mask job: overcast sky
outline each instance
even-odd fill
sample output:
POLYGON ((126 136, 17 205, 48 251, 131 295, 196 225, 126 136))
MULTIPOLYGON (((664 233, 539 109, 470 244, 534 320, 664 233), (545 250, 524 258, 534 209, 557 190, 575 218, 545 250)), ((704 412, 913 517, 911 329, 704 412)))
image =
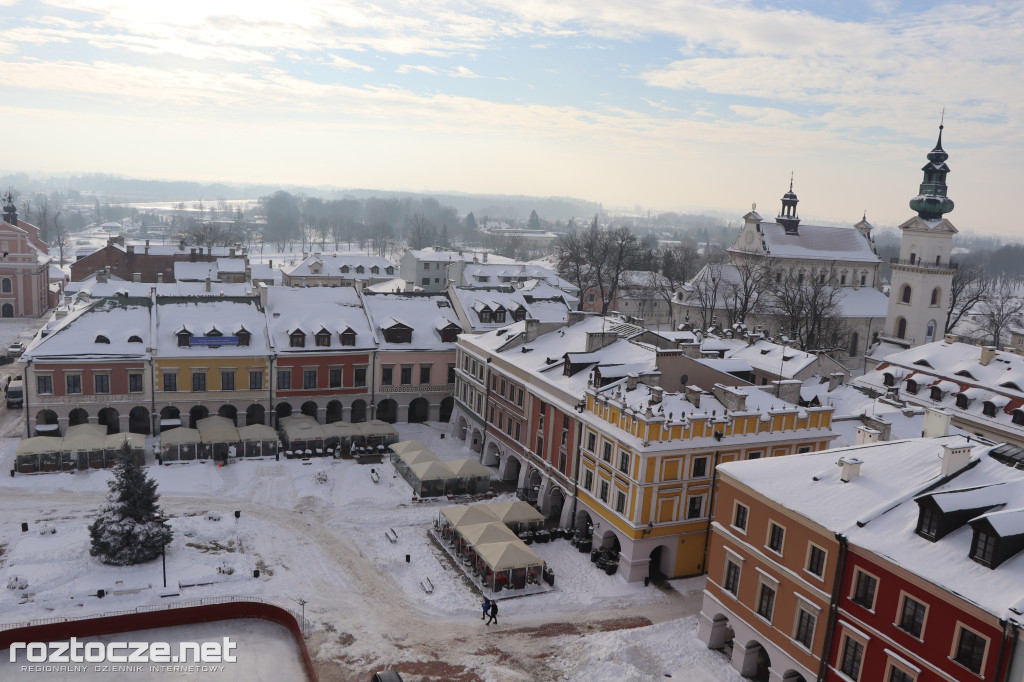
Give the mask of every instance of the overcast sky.
POLYGON ((1016 219, 1024 166, 1024 2, 1003 0, 994 4, 835 0, 793 2, 652 0, 479 0, 475 2, 332 2, 328 0, 56 0, 49 2, 0 0, 0 59, 3 144, 0 166, 5 171, 98 171, 153 178, 297 183, 390 189, 569 195, 631 210, 718 209, 741 217, 755 201, 762 216, 774 216, 793 171, 801 217, 855 223, 864 211, 873 224, 898 224, 911 215, 907 202, 917 191, 926 152, 933 146, 943 106, 954 224, 977 232, 1018 232, 1016 219))

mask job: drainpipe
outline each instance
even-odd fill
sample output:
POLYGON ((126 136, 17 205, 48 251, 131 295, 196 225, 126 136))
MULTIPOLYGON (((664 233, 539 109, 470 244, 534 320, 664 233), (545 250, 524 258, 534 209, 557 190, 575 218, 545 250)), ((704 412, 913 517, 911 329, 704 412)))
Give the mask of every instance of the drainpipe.
POLYGON ((155 436, 158 435, 159 428, 158 430, 159 421, 155 407, 155 395, 156 391, 155 380, 155 369, 152 355, 151 353, 148 359, 150 374, 150 385, 151 407, 151 434, 155 436))
POLYGON ((827 672, 835 626, 838 615, 838 604, 845 573, 845 567, 848 549, 848 539, 842 534, 837 532, 835 536, 839 544, 839 553, 835 578, 829 605, 829 613, 817 678, 817 682, 825 682, 827 672))
POLYGON ((1006 669, 1002 676, 1003 682, 1009 682, 1012 665, 1014 658, 1017 639, 1018 624, 1010 618, 1005 621, 1000 619, 1003 629, 1003 635, 1000 647, 999 655, 994 675, 997 679, 1003 666, 1004 656, 1006 661, 1006 669), (1009 647, 1007 651, 1007 640, 1010 639, 1009 647))
POLYGON ((30 358, 26 365, 25 370, 22 376, 22 389, 26 428, 26 437, 31 437, 31 429, 29 419, 30 411, 29 392, 29 388, 27 380, 32 362, 30 358))
POLYGON ((577 417, 576 441, 575 439, 573 474, 573 496, 572 515, 570 519, 570 527, 574 527, 577 509, 579 465, 581 457, 580 452, 582 439, 583 425, 583 420, 577 417))
POLYGON ((274 388, 276 377, 276 361, 277 355, 275 351, 269 355, 270 362, 269 365, 270 368, 268 380, 268 390, 269 392, 268 401, 270 408, 270 413, 269 417, 273 424, 275 430, 280 427, 277 420, 274 402, 274 396, 275 392, 274 388))
POLYGON ((376 371, 379 359, 378 358, 378 349, 375 347, 371 352, 370 375, 370 403, 368 407, 372 418, 376 418, 375 386, 376 388, 376 371))
POLYGON ((701 567, 703 572, 707 573, 707 565, 710 540, 712 533, 712 528, 714 505, 717 488, 717 466, 719 462, 720 451, 716 449, 713 459, 713 463, 712 478, 709 497, 708 510, 708 517, 705 535, 705 539, 702 563, 701 567))

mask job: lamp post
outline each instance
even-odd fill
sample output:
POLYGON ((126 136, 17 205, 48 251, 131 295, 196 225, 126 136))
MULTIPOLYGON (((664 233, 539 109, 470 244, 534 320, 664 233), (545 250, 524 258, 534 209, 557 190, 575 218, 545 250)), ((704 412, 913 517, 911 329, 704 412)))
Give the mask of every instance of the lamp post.
MULTIPOLYGON (((163 572, 163 587, 167 588, 166 562, 166 557, 165 553, 166 543, 165 539, 161 544, 162 574, 163 572)), ((155 519, 161 526, 165 524, 166 520, 164 517, 160 516, 155 519)))
POLYGON ((307 600, 300 598, 298 602, 302 610, 301 613, 301 617, 302 621, 301 625, 302 635, 304 639, 306 635, 305 632, 305 625, 304 608, 307 602, 307 600))

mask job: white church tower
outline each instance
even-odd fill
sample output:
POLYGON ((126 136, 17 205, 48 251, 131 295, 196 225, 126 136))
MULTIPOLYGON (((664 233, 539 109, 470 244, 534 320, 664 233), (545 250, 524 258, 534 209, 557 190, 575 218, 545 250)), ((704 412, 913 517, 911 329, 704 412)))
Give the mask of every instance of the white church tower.
POLYGON ((910 206, 918 214, 899 226, 902 232, 900 256, 891 260, 891 281, 884 339, 908 348, 942 339, 955 267, 950 261, 953 235, 958 231, 943 215, 952 211, 955 203, 947 197, 946 175, 949 171, 946 161, 949 155, 943 150, 941 138, 943 125, 939 125, 938 143, 927 156, 928 162, 923 168, 924 177, 918 195, 910 200, 910 206))

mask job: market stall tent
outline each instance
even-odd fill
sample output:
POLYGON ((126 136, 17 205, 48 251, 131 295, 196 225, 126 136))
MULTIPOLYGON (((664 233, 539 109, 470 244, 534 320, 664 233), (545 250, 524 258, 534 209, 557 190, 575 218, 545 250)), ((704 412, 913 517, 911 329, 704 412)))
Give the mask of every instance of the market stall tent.
POLYGON ((513 501, 492 503, 486 506, 502 521, 516 532, 533 528, 544 523, 543 515, 527 502, 520 500, 513 501))
POLYGON ((239 442, 239 435, 236 426, 230 419, 220 416, 211 416, 198 420, 196 424, 203 444, 210 446, 215 460, 227 460, 229 447, 239 442))
POLYGON ((46 436, 38 436, 20 440, 16 450, 16 470, 21 473, 32 473, 42 471, 51 471, 66 470, 75 467, 69 463, 65 464, 62 455, 62 439, 46 436))
POLYGON ((254 424, 238 428, 238 435, 242 445, 242 452, 236 453, 240 456, 250 457, 271 456, 277 456, 279 444, 277 432, 271 427, 261 424, 254 424))
POLYGON ((390 448, 394 453, 401 454, 407 451, 414 450, 430 450, 423 443, 413 440, 408 440, 406 441, 402 441, 391 444, 390 448))
POLYGON ((463 459, 445 462, 447 466, 451 469, 457 480, 451 492, 457 495, 468 494, 472 495, 486 492, 490 487, 491 470, 474 459, 463 459))
POLYGON ((478 567, 484 584, 495 591, 503 589, 523 589, 528 582, 538 582, 544 567, 544 561, 520 540, 482 544, 473 547, 477 557, 478 567))
POLYGON ((430 461, 425 461, 410 465, 408 470, 407 479, 415 492, 421 497, 432 497, 444 495, 449 486, 454 485, 455 477, 451 470, 443 463, 436 460, 430 461))
POLYGON ((490 505, 453 505, 455 506, 444 507, 439 510, 439 527, 446 524, 457 529, 462 526, 495 521, 499 520, 495 514, 487 507, 490 505))
POLYGON ((160 434, 162 459, 166 461, 184 461, 209 458, 210 454, 203 444, 198 429, 179 427, 160 434))

